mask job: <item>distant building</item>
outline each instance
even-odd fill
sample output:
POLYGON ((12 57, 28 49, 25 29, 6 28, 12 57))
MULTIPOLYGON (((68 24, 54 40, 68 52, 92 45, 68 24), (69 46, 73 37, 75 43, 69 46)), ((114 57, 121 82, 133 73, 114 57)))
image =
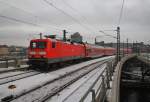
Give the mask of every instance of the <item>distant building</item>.
POLYGON ((24 56, 26 56, 27 52, 27 48, 23 47, 13 46, 11 46, 9 47, 10 55, 24 56))
POLYGON ((82 43, 82 37, 79 32, 77 32, 72 35, 71 36, 71 42, 82 43))
POLYGON ((27 56, 27 48, 25 47, 11 46, 4 45, 0 45, 0 57, 4 57, 13 56, 27 56))
POLYGON ((0 56, 4 56, 9 54, 9 49, 7 45, 0 45, 0 56))

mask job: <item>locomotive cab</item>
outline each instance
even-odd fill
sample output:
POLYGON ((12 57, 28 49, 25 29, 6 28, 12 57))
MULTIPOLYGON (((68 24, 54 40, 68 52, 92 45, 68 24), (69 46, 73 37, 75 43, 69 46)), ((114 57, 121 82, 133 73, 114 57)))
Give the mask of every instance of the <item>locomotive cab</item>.
POLYGON ((36 40, 31 40, 28 54, 29 63, 28 61, 29 66, 36 67, 47 66, 47 56, 48 52, 47 54, 48 48, 48 43, 47 39, 34 39, 36 40))
POLYGON ((46 53, 47 46, 47 42, 45 41, 31 41, 30 44, 29 54, 29 58, 42 58, 46 57, 47 51, 46 53))

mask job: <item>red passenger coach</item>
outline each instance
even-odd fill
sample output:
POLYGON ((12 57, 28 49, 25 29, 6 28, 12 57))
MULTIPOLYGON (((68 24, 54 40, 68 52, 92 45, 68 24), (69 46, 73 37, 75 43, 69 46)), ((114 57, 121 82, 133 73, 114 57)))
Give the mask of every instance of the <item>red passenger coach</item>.
POLYGON ((133 52, 131 48, 122 48, 120 49, 121 53, 128 54, 132 54, 133 52))
POLYGON ((45 39, 37 39, 31 40, 30 44, 29 53, 29 64, 35 66, 44 65, 48 65, 52 63, 56 63, 70 60, 77 59, 85 58, 85 48, 84 44, 78 44, 76 43, 72 44, 69 42, 64 42, 59 40, 47 38, 45 39))
POLYGON ((85 45, 86 47, 86 57, 88 58, 92 58, 104 56, 104 47, 100 46, 93 45, 91 44, 87 44, 85 45))
POLYGON ((124 48, 124 54, 131 54, 132 53, 132 49, 130 48, 124 48))
POLYGON ((116 53, 116 49, 114 48, 109 47, 105 47, 104 54, 106 56, 115 55, 116 53))

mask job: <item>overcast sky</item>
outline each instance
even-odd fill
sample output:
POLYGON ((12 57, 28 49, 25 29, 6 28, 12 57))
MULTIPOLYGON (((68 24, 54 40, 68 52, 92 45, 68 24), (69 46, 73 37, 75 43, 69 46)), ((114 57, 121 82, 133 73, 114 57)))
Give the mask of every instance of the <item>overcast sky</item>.
MULTIPOLYGON (((98 31, 103 30, 115 30, 118 25, 118 23, 122 2, 122 0, 45 0, 49 2, 45 2, 44 0, 0 0, 0 44, 16 45, 27 46, 29 45, 29 41, 33 38, 38 38, 38 34, 41 32, 46 35, 47 34, 57 34, 57 36, 62 37, 62 30, 65 29, 69 32, 68 35, 69 36, 74 32, 80 32, 83 37, 84 37, 84 41, 87 41, 93 44, 95 36, 104 35, 98 31)), ((125 0, 124 5, 123 13, 120 25, 121 29, 121 40, 125 42, 128 37, 130 42, 136 41, 148 43, 150 36, 150 0, 125 0)), ((115 39, 105 36, 96 38, 99 41, 105 40, 107 42, 115 42, 115 39)), ((110 31, 104 31, 107 33, 115 36, 116 32, 110 31)))

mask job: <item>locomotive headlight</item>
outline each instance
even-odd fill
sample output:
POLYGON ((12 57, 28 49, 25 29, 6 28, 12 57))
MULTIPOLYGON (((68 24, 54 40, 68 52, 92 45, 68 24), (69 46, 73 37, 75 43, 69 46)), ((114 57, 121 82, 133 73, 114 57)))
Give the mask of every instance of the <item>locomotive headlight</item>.
POLYGON ((42 51, 43 52, 39 52, 40 55, 46 55, 46 52, 42 51))
POLYGON ((31 55, 35 55, 37 53, 33 51, 30 52, 31 55))

